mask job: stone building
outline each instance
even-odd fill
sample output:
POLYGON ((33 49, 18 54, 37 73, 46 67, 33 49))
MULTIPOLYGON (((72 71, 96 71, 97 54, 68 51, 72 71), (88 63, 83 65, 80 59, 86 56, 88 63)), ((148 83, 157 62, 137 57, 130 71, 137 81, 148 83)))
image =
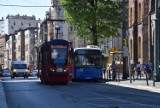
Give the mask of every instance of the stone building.
POLYGON ((142 64, 146 62, 147 59, 148 61, 149 56, 148 51, 149 53, 148 44, 149 44, 148 41, 149 40, 148 33, 148 19, 149 5, 149 1, 147 0, 129 0, 129 4, 128 25, 128 32, 129 38, 128 36, 129 45, 130 59, 131 64, 137 64, 135 63, 140 62, 142 64))
POLYGON ((33 16, 27 16, 25 15, 21 16, 19 14, 15 15, 9 15, 4 19, 3 17, 0 21, 0 35, 8 34, 7 35, 13 34, 20 29, 24 29, 30 27, 37 27, 38 25, 39 20, 36 20, 36 18, 33 14, 33 16))
POLYGON ((0 67, 4 68, 4 56, 5 52, 6 52, 8 51, 4 49, 6 49, 5 43, 9 40, 8 39, 9 36, 7 35, 3 35, 1 36, 0 37, 0 67))

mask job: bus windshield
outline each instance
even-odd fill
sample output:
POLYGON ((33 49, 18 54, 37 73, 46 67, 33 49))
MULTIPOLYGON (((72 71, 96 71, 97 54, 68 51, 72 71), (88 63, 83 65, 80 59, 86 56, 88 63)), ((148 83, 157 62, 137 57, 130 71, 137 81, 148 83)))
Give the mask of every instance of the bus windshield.
POLYGON ((53 61, 54 65, 64 65, 67 61, 67 47, 65 48, 52 48, 51 51, 51 58, 53 61))
POLYGON ((79 55, 75 55, 75 66, 80 67, 84 66, 82 67, 86 66, 87 68, 88 66, 97 67, 101 67, 102 63, 101 65, 101 55, 95 55, 81 54, 77 54, 79 55))
POLYGON ((27 65, 25 64, 14 64, 13 67, 15 69, 27 69, 27 65))

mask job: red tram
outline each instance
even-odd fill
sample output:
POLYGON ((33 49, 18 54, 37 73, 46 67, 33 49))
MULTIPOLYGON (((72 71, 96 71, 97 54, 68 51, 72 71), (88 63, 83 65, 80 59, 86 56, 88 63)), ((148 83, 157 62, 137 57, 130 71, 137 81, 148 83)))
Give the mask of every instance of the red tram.
POLYGON ((73 49, 72 48, 71 42, 65 41, 67 40, 59 39, 55 39, 48 42, 43 43, 41 46, 38 59, 38 71, 40 79, 42 83, 57 83, 61 82, 67 84, 68 84, 69 81, 72 80, 73 69, 72 60, 73 49))

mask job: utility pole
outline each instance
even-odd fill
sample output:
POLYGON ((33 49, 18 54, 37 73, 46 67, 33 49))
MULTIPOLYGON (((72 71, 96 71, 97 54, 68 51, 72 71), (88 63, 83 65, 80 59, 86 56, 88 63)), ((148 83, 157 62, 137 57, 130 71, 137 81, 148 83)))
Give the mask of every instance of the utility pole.
POLYGON ((55 28, 57 31, 56 35, 56 39, 58 39, 58 32, 60 29, 59 25, 58 27, 57 25, 55 28))
POLYGON ((122 3, 122 10, 123 8, 122 17, 123 21, 122 32, 122 46, 123 56, 122 60, 123 58, 123 67, 122 71, 123 73, 123 77, 121 78, 126 79, 127 79, 126 65, 126 58, 124 54, 125 54, 124 51, 125 53, 125 48, 123 48, 127 46, 124 46, 123 42, 124 42, 125 37, 126 39, 126 13, 125 15, 126 11, 126 5, 125 0, 123 0, 122 3))
POLYGON ((134 64, 137 64, 138 62, 138 21, 137 23, 138 15, 138 0, 134 0, 134 8, 135 6, 134 13, 134 18, 133 31, 133 45, 134 59, 133 57, 134 64))
POLYGON ((158 23, 159 25, 158 17, 159 19, 158 14, 158 0, 155 0, 155 30, 154 45, 154 81, 160 81, 159 66, 159 28, 158 23))

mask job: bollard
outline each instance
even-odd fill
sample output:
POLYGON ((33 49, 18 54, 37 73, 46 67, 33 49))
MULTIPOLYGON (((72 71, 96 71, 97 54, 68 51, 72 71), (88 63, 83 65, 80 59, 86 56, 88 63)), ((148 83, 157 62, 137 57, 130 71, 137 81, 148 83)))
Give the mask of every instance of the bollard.
POLYGON ((149 85, 148 80, 148 76, 146 71, 145 70, 146 76, 146 81, 148 87, 149 85))
POLYGON ((111 74, 109 69, 109 80, 111 80, 111 74))

